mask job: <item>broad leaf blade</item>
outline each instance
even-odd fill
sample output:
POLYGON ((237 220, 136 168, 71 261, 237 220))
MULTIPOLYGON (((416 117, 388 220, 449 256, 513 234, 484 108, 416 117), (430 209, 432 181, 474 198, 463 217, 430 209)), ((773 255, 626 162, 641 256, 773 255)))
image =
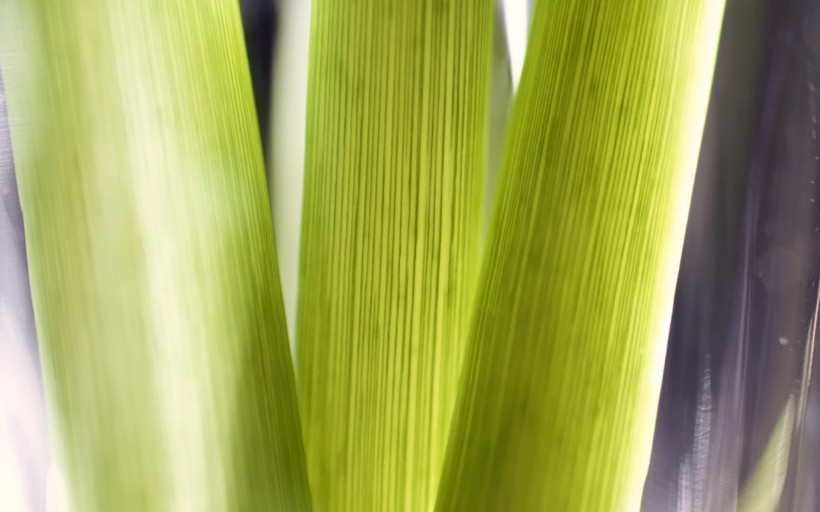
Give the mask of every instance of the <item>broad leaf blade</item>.
POLYGON ((237 5, 231 1, 24 0, 4 2, 0 16, 7 24, 1 53, 8 80, 8 102, 28 247, 33 297, 57 461, 67 480, 72 511, 182 510, 306 510, 310 506, 262 157, 237 5))
POLYGON ((694 171, 705 114, 723 6, 722 0, 696 0, 595 2, 556 0, 537 3, 521 84, 516 96, 471 334, 461 392, 437 504, 437 510, 591 510, 637 510, 648 463, 670 313, 694 171))
POLYGON ((492 47, 493 9, 491 0, 367 0, 356 2, 317 0, 313 4, 307 126, 305 188, 297 339, 299 392, 305 426, 309 473, 317 509, 342 511, 424 511, 432 507, 446 443, 478 268, 492 47))

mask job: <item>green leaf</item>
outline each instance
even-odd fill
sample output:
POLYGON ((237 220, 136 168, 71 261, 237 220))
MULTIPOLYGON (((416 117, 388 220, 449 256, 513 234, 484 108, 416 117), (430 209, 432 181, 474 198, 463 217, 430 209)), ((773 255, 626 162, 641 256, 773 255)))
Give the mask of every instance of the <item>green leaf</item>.
POLYGON ((8 104, 28 247, 32 289, 57 464, 66 478, 71 511, 195 511, 308 510, 309 498, 262 156, 238 9, 235 1, 149 0, 7 0, 0 4, 0 49, 8 86, 8 104))
POLYGON ((671 308, 695 166, 707 103, 723 6, 723 0, 627 0, 604 2, 554 0, 537 3, 524 71, 514 105, 465 362, 463 379, 436 510, 595 511, 638 510, 649 458, 671 308))
POLYGON ((311 486, 317 509, 339 511, 424 511, 433 507, 465 343, 479 261, 494 10, 491 0, 317 0, 313 4, 307 121, 305 189, 297 327, 298 380, 311 486))

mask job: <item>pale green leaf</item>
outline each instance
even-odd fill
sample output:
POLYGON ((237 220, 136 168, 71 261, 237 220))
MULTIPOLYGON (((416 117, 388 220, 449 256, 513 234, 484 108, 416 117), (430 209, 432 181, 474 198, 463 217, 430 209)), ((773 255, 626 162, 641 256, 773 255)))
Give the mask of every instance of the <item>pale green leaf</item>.
POLYGON ((8 87, 8 104, 28 248, 32 288, 57 467, 65 477, 70 510, 79 512, 308 510, 309 497, 261 150, 237 4, 230 0, 6 0, 1 5, 2 59, 8 87))

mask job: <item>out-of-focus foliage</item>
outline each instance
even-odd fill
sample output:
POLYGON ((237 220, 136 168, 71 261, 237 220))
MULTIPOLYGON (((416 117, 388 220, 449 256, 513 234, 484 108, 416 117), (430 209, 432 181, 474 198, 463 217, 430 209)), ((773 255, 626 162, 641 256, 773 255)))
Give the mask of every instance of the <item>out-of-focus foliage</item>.
POLYGON ((738 512, 774 512, 778 509, 785 482, 789 464, 789 452, 791 445, 795 407, 793 399, 789 399, 767 443, 764 451, 754 473, 747 481, 739 498, 737 508, 738 512))
POLYGON ((7 79, 8 103, 29 254, 31 282, 57 464, 66 477, 71 511, 308 510, 309 496, 261 150, 237 3, 227 0, 196 2, 184 0, 5 0, 0 15, 2 60, 7 79))

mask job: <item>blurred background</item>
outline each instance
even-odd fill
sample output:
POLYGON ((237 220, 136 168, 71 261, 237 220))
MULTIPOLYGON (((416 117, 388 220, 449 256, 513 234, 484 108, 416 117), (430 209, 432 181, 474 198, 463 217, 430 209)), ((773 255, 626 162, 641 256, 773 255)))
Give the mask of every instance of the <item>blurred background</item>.
MULTIPOLYGON (((815 0, 728 0, 678 283, 651 463, 642 506, 645 511, 820 511, 820 393, 814 355, 820 297, 817 292, 820 269, 820 145, 817 140, 820 93, 820 4, 815 0)), ((0 511, 58 510, 61 479, 50 466, 35 332, 28 289, 24 239, 0 80, 0 511)), ((266 155, 282 281, 292 341, 297 287, 310 6, 309 0, 240 0, 261 135, 266 155)), ((489 212, 508 109, 522 68, 533 0, 498 0, 487 197, 489 212)))

